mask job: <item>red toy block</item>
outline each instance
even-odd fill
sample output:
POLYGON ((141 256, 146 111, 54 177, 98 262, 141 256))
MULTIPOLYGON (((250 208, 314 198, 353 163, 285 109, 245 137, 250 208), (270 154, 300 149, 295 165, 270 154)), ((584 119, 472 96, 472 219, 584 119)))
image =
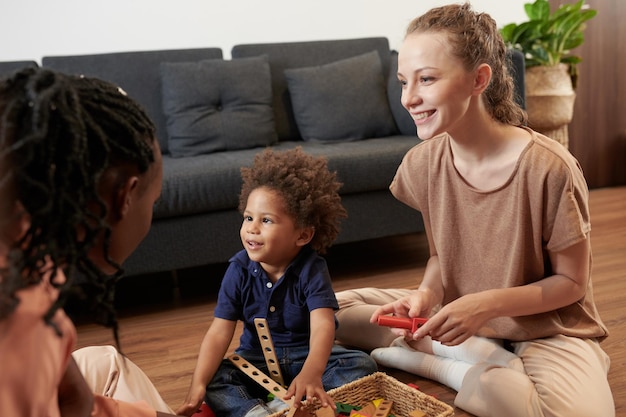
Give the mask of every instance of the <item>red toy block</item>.
POLYGON ((391 316, 378 316, 378 325, 397 328, 410 329, 412 334, 421 326, 426 323, 427 319, 425 318, 407 318, 391 316))
POLYGON ((209 407, 206 403, 202 403, 199 410, 191 416, 195 417, 216 417, 214 413, 209 407))

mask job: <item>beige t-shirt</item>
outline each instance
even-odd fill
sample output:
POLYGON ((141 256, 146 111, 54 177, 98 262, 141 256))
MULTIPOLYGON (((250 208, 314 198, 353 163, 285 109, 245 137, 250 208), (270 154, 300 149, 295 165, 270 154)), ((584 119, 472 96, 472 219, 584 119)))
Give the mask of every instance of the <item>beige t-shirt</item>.
MULTIPOLYGON (((547 250, 560 251, 589 237, 590 227, 587 185, 578 162, 567 150, 555 141, 532 131, 532 140, 523 151, 511 176, 501 187, 487 191, 477 190, 464 180, 455 168, 450 147, 450 138, 447 134, 422 142, 407 152, 389 189, 397 199, 420 211, 424 219, 431 255, 438 255, 445 294, 444 305, 463 295, 490 289, 520 286, 540 280, 552 274, 547 250)), ((482 336, 521 341, 561 334, 580 337, 606 337, 608 333, 599 316, 593 300, 592 284, 590 279, 585 297, 575 303, 552 312, 520 317, 502 317, 491 320, 478 332, 482 336)))

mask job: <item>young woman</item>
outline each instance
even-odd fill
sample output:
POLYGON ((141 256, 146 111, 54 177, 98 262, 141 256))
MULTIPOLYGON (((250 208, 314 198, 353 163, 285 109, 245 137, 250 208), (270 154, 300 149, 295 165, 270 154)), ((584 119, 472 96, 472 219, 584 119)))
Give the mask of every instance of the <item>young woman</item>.
MULTIPOLYGON (((161 193, 162 162, 152 123, 140 107, 116 86, 96 79, 66 75, 43 69, 26 69, 0 81, 0 353, 3 362, 0 377, 0 415, 7 416, 163 416, 171 414, 143 373, 129 361, 116 370, 128 374, 118 388, 138 389, 125 397, 145 400, 154 395, 166 409, 159 412, 145 402, 124 402, 113 399, 114 390, 102 395, 94 395, 72 355, 77 331, 62 309, 66 294, 76 286, 73 280, 79 273, 99 321, 117 329, 112 302, 112 292, 123 262, 145 236, 150 226, 153 205, 161 193)), ((85 372, 99 371, 98 363, 90 361, 90 357, 103 361, 102 350, 77 352, 85 372)), ((111 378, 124 379, 118 374, 110 373, 111 378)))
POLYGON ((388 341, 371 353, 379 364, 399 368, 439 381, 459 391, 454 404, 478 416, 612 416, 616 413, 607 377, 609 360, 598 343, 609 335, 594 305, 591 278, 590 226, 587 185, 577 161, 558 143, 525 127, 525 113, 514 103, 512 82, 507 70, 506 49, 492 17, 472 11, 469 4, 436 7, 411 22, 399 52, 398 77, 403 89, 401 102, 414 119, 421 143, 407 153, 390 187, 396 198, 422 213, 431 254, 419 287, 416 291, 364 289, 337 294, 340 305, 338 340, 358 346, 358 341, 350 337, 365 328, 387 334, 366 339, 388 341), (379 316, 389 314, 407 317, 428 317, 428 321, 413 334, 396 329, 395 333, 403 336, 388 345, 393 335, 388 329, 374 327, 379 316))

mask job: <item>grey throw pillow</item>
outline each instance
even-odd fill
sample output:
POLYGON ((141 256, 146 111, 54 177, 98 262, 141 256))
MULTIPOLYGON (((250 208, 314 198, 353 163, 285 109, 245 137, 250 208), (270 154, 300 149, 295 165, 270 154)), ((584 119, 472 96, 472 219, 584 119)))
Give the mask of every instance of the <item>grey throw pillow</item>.
POLYGON ((270 71, 267 56, 235 59, 229 61, 216 59, 179 63, 161 63, 162 94, 163 108, 167 123, 168 147, 172 157, 182 157, 198 155, 218 151, 242 149, 271 145, 277 141, 273 116, 270 71))
POLYGON ((398 67, 398 52, 394 50, 390 54, 390 69, 387 92, 391 110, 396 123, 402 135, 413 136, 417 136, 417 131, 415 123, 407 110, 403 107, 401 103, 402 87, 397 77, 398 67))
POLYGON ((365 54, 319 66, 288 69, 284 71, 297 125, 303 140, 334 141, 345 141, 387 136, 396 133, 397 129, 389 107, 386 91, 386 81, 383 73, 379 55, 375 50, 365 54))

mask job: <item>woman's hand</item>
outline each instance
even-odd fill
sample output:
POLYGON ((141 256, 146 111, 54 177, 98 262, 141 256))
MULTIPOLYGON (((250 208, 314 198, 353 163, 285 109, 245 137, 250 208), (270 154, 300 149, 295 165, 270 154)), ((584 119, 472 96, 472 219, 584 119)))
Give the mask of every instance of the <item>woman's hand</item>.
POLYGON ((487 292, 464 295, 443 307, 412 335, 413 339, 418 340, 428 335, 434 340, 438 341, 444 345, 457 345, 461 343, 477 333, 479 329, 483 326, 485 322, 492 318, 492 314, 486 301, 489 296, 487 292))
MULTIPOLYGON (((392 302, 379 307, 373 314, 370 319, 370 323, 377 324, 379 316, 390 314, 400 317, 407 317, 411 318, 420 317, 428 317, 433 306, 437 304, 432 292, 426 289, 419 289, 404 297, 392 302)), ((413 335, 406 329, 393 328, 391 331, 400 336, 411 338, 413 335)))

